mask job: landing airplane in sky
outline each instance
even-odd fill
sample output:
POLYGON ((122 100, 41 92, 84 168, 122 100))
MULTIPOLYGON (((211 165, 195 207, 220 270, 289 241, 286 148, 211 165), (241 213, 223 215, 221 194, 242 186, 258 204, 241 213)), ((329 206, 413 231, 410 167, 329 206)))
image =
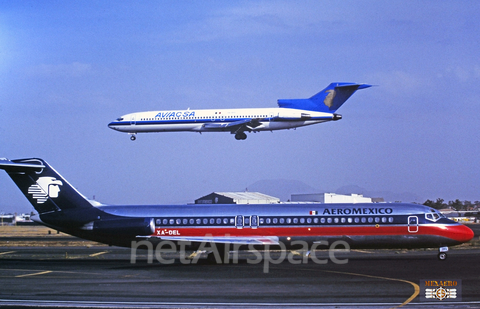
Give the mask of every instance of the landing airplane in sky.
POLYGON ((440 248, 439 259, 445 259, 448 247, 466 242, 472 239, 474 235, 472 229, 448 219, 435 209, 421 205, 397 203, 361 204, 311 204, 225 205, 160 205, 146 206, 142 205, 122 206, 103 205, 89 201, 43 160, 32 158, 15 160, 0 159, 0 168, 5 170, 40 215, 37 221, 56 230, 79 237, 111 245, 130 247, 136 241, 142 239, 158 244, 165 241, 189 243, 183 248, 195 250, 204 242, 221 245, 255 246, 274 248, 282 244, 284 249, 298 249, 294 244, 301 240, 311 246, 323 241, 345 241, 352 248, 440 248))
POLYGON ((131 140, 136 140, 136 133, 151 132, 170 132, 177 131, 202 132, 230 132, 238 140, 244 140, 248 137, 245 132, 251 132, 268 131, 288 129, 342 119, 341 115, 335 113, 348 98, 359 89, 364 89, 372 86, 367 84, 341 83, 330 83, 332 84, 309 99, 284 99, 278 100, 279 108, 224 109, 155 111, 132 113, 120 117, 107 125, 112 129, 131 134, 131 140))

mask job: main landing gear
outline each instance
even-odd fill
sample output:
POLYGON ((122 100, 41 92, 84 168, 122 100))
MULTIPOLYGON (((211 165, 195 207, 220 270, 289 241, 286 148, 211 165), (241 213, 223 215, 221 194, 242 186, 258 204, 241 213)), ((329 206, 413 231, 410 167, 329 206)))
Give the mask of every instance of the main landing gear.
POLYGON ((246 133, 242 132, 237 133, 235 135, 235 139, 238 140, 245 140, 247 137, 246 133))
POLYGON ((446 260, 447 257, 448 247, 440 247, 439 250, 439 252, 437 256, 439 260, 443 261, 446 260))

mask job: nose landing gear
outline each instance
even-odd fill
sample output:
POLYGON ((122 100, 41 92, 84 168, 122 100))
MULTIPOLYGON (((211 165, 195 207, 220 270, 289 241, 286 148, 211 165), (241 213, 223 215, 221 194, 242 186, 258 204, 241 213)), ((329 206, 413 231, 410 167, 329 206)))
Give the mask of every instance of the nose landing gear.
POLYGON ((439 250, 439 252, 437 256, 439 260, 443 261, 446 260, 447 257, 448 247, 440 247, 439 250))
POLYGON ((131 134, 130 138, 133 142, 134 141, 136 140, 136 136, 135 133, 129 133, 131 134))

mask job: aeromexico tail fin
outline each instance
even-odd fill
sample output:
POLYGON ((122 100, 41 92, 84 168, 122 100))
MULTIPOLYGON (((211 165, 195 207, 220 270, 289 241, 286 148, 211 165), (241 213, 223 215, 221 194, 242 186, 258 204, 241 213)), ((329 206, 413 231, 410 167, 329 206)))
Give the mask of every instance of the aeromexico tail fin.
POLYGON ((75 189, 59 174, 42 159, 34 158, 28 159, 10 160, 4 159, 0 159, 0 169, 5 170, 40 215, 76 209, 90 209, 93 207, 84 196, 75 189))
POLYGON ((327 87, 315 95, 308 99, 282 99, 278 100, 279 107, 307 110, 322 112, 333 113, 354 93, 358 90, 371 87, 371 85, 365 84, 347 83, 343 83, 335 82, 337 83, 332 83, 327 87))

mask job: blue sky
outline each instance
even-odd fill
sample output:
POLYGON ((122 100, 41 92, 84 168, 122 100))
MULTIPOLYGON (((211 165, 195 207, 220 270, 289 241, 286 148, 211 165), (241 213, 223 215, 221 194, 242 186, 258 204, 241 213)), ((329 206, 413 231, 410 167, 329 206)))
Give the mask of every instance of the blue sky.
MULTIPOLYGON (((95 1, 0 1, 0 157, 15 158, 40 157, 46 160, 83 194, 109 204, 143 204, 186 203, 214 191, 242 191, 251 184, 264 179, 285 179, 301 181, 314 188, 330 191, 345 185, 357 185, 371 191, 411 192, 426 199, 480 200, 480 117, 480 26, 478 1, 95 1), (291 130, 250 134, 246 141, 236 141, 232 135, 224 133, 174 133, 140 134, 135 142, 130 141, 128 135, 108 129, 107 124, 119 116, 134 111, 209 108, 275 107, 277 99, 310 97, 333 81, 370 83, 378 86, 357 92, 339 111, 344 117, 341 121, 291 130)), ((0 173, 0 211, 24 212, 34 210, 5 173, 0 173)))

